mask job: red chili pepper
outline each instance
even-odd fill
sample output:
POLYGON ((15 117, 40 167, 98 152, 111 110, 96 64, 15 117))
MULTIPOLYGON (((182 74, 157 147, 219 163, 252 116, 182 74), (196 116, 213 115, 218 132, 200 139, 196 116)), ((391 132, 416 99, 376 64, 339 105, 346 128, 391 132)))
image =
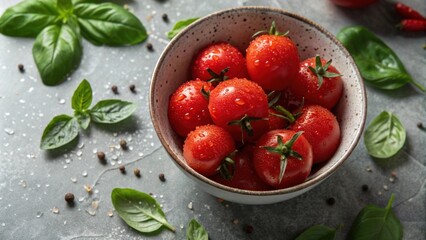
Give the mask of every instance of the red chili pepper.
POLYGON ((398 13, 399 14, 403 17, 407 19, 413 19, 426 20, 426 18, 420 14, 420 13, 409 6, 406 5, 402 3, 395 3, 395 8, 398 13))
POLYGON ((426 20, 408 19, 403 19, 398 26, 400 29, 408 31, 426 31, 426 20))

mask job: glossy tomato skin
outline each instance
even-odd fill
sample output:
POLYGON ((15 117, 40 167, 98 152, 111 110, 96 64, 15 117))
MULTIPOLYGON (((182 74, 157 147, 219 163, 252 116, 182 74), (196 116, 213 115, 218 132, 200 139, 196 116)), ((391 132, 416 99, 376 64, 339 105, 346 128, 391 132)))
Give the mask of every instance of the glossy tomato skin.
POLYGON ((222 128, 215 125, 204 125, 196 128, 194 131, 190 132, 185 140, 183 148, 183 155, 188 165, 197 172, 207 177, 210 177, 217 173, 219 167, 223 160, 235 150, 235 144, 233 139, 227 131, 222 128))
POLYGON ((360 8, 365 7, 374 3, 378 1, 379 0, 329 0, 332 2, 337 5, 342 7, 353 8, 360 8))
MULTIPOLYGON (((318 78, 315 73, 310 70, 309 67, 315 68, 315 57, 304 60, 304 61, 300 63, 299 72, 295 81, 291 84, 290 89, 294 96, 298 99, 304 99, 305 105, 319 105, 324 107, 328 109, 332 109, 336 104, 339 100, 342 94, 343 88, 343 84, 341 76, 331 78, 323 77, 323 81, 322 85, 318 89, 318 78)), ((335 73, 340 74, 338 70, 332 65, 330 65, 327 70, 327 72, 335 73)), ((323 67, 327 62, 325 59, 321 59, 323 67)))
POLYGON ((340 128, 335 116, 330 111, 323 107, 316 105, 311 105, 302 107, 301 114, 289 129, 296 131, 303 131, 305 138, 311 143, 314 157, 314 163, 320 163, 329 160, 335 153, 340 143, 340 128))
POLYGON ((246 51, 247 69, 251 79, 257 83, 266 90, 283 90, 289 86, 291 82, 295 79, 298 71, 299 57, 297 48, 293 41, 288 38, 283 36, 267 35, 262 35, 255 38, 250 44, 246 51))
POLYGON ((243 132, 244 136, 242 140, 242 133, 240 125, 228 125, 232 121, 239 120, 245 116, 260 118, 268 118, 268 103, 267 96, 261 87, 254 82, 244 79, 239 79, 235 78, 222 82, 210 92, 208 108, 211 116, 214 123, 230 132, 236 141, 240 142, 244 140, 246 142, 251 142, 255 140, 268 130, 268 124, 267 120, 252 121, 251 124, 253 128, 253 135, 249 136, 244 130, 243 132))
POLYGON ((188 81, 184 83, 170 96, 168 110, 168 119, 174 131, 179 135, 185 138, 189 132, 193 130, 198 126, 204 125, 212 123, 212 120, 208 111, 208 99, 202 95, 201 90, 204 86, 205 91, 210 91, 214 88, 210 83, 202 81, 198 79, 199 80, 188 81))
POLYGON ((265 149, 264 146, 276 147, 278 145, 277 138, 278 135, 282 137, 284 143, 290 140, 296 133, 294 130, 277 130, 269 131, 258 140, 253 155, 253 162, 257 175, 266 183, 276 189, 287 188, 304 182, 309 175, 312 167, 313 159, 312 147, 303 134, 299 136, 293 145, 292 149, 298 153, 303 158, 300 160, 294 157, 288 157, 286 169, 283 178, 279 183, 280 165, 281 162, 279 154, 270 152, 265 149))
POLYGON ((248 190, 259 191, 264 191, 269 190, 272 188, 265 183, 256 175, 253 164, 252 159, 254 147, 255 146, 247 145, 232 158, 234 161, 234 174, 232 178, 228 180, 224 178, 219 174, 216 175, 211 179, 223 185, 235 188, 248 190))
POLYGON ((230 68, 226 74, 229 78, 247 78, 248 76, 246 65, 246 61, 239 49, 228 43, 221 42, 209 45, 205 48, 200 51, 195 58, 194 62, 192 66, 192 75, 193 79, 199 78, 203 81, 207 81, 213 77, 207 72, 208 67, 214 72, 218 74, 226 68, 230 68))

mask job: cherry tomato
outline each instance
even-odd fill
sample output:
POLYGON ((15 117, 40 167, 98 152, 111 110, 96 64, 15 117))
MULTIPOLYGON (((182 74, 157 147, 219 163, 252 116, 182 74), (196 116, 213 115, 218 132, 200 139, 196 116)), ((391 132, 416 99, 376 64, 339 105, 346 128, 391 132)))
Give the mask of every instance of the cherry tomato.
POLYGON ((233 175, 231 179, 227 179, 219 174, 216 175, 211 179, 217 182, 226 186, 241 189, 259 191, 270 190, 271 188, 266 184, 256 175, 252 161, 252 157, 254 146, 247 145, 242 151, 237 153, 232 159, 234 160, 234 168, 233 175))
POLYGON ((210 93, 208 108, 211 116, 214 123, 230 132, 234 139, 241 142, 246 141, 253 141, 259 137, 268 130, 268 124, 267 120, 268 114, 268 105, 267 96, 261 87, 254 82, 244 79, 239 79, 235 78, 222 82, 214 89, 210 93))
POLYGON ((339 73, 334 66, 330 65, 332 60, 328 62, 318 56, 310 58, 300 63, 299 73, 297 78, 291 85, 290 89, 295 96, 299 99, 303 98, 306 105, 310 105, 314 104, 322 106, 328 109, 332 109, 339 100, 342 94, 343 88, 343 83, 339 73))
POLYGON ((287 130, 274 130, 268 132, 259 139, 253 154, 253 161, 256 173, 264 182, 276 189, 291 187, 304 182, 309 175, 312 167, 313 159, 312 147, 301 132, 296 133, 295 131, 287 130))
POLYGON ((306 106, 301 110, 301 114, 289 129, 296 131, 303 131, 305 138, 309 141, 312 146, 314 163, 320 163, 329 160, 334 154, 340 143, 340 128, 335 116, 330 111, 323 107, 315 105, 309 105, 311 106, 306 106))
POLYGON ((185 140, 183 148, 183 155, 188 165, 197 172, 207 177, 212 176, 217 173, 220 166, 224 159, 235 150, 235 144, 233 139, 229 133, 222 128, 215 125, 203 125, 190 132, 185 140))
POLYGON ((333 3, 342 7, 353 8, 359 8, 367 6, 376 2, 378 0, 331 0, 333 3))
POLYGON ((199 78, 203 81, 211 80, 212 76, 206 69, 210 69, 217 74, 218 74, 225 69, 228 68, 226 75, 229 78, 247 78, 248 76, 246 65, 246 61, 241 52, 235 47, 228 43, 221 42, 209 45, 198 53, 196 57, 192 66, 192 75, 193 79, 199 78))
POLYGON ((299 57, 297 48, 293 41, 287 37, 280 35, 274 30, 266 35, 260 35, 250 42, 249 46, 246 51, 247 69, 251 79, 257 83, 266 90, 282 90, 288 87, 290 84, 296 77, 298 71, 299 57))
POLYGON ((208 101, 207 96, 203 96, 202 91, 203 87, 206 92, 210 91, 214 88, 210 83, 198 80, 195 80, 186 82, 179 87, 170 97, 168 109, 168 119, 174 131, 179 135, 185 138, 189 132, 193 130, 198 126, 205 125, 213 122, 208 111, 208 101))

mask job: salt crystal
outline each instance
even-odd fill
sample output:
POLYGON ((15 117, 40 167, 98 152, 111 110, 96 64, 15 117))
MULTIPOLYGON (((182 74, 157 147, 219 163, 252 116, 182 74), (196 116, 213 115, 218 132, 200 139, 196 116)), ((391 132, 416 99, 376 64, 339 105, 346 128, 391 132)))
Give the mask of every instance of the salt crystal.
POLYGON ((395 182, 395 178, 394 177, 390 177, 389 180, 389 182, 394 183, 395 182))
POLYGON ((80 150, 78 151, 77 151, 76 155, 80 157, 81 155, 82 157, 82 151, 80 150))
POLYGON ((43 216, 43 212, 38 211, 36 215, 37 218, 41 218, 43 216))
POLYGON ((53 214, 54 213, 55 214, 59 214, 59 208, 55 207, 52 209, 53 214))
POLYGON ((83 171, 82 174, 83 177, 87 177, 88 175, 87 171, 83 171))
POLYGON ((187 207, 191 210, 193 210, 193 202, 189 202, 187 207))
POLYGON ((74 183, 78 182, 77 181, 77 178, 75 177, 71 177, 70 180, 74 183))
POLYGON ((65 99, 60 99, 59 102, 59 104, 65 104, 66 100, 65 102, 65 99))
POLYGON ((109 217, 113 217, 113 210, 109 210, 107 213, 107 214, 109 217))
POLYGON ((13 135, 15 132, 13 129, 9 128, 5 128, 4 131, 9 135, 13 135))
POLYGON ((384 185, 383 188, 385 191, 389 191, 387 190, 389 189, 387 185, 384 185))

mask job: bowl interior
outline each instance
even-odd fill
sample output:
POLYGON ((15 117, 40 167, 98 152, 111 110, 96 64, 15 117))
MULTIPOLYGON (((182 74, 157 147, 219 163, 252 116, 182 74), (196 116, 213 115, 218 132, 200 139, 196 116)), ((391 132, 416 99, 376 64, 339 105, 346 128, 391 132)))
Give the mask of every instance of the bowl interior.
POLYGON ((165 148, 179 166, 192 175, 204 182, 228 191, 232 191, 245 194, 282 194, 300 190, 326 178, 345 160, 356 145, 358 141, 364 125, 366 105, 365 90, 359 73, 351 57, 341 44, 328 32, 312 22, 299 16, 281 10, 261 7, 242 7, 215 13, 201 19, 191 25, 173 39, 164 51, 157 64, 151 84, 151 116, 158 135, 165 148), (316 172, 310 176, 306 182, 290 188, 279 190, 260 192, 237 190, 220 185, 198 174, 187 166, 182 154, 182 139, 175 134, 168 121, 167 110, 169 97, 182 83, 190 78, 189 69, 195 54, 208 44, 223 41, 229 42, 240 49, 244 55, 253 34, 260 30, 268 29, 274 20, 278 31, 282 32, 289 31, 288 35, 297 45, 301 60, 318 55, 324 58, 333 60, 333 65, 341 72, 344 85, 344 91, 342 97, 334 111, 340 124, 341 132, 341 143, 333 158, 316 172))

